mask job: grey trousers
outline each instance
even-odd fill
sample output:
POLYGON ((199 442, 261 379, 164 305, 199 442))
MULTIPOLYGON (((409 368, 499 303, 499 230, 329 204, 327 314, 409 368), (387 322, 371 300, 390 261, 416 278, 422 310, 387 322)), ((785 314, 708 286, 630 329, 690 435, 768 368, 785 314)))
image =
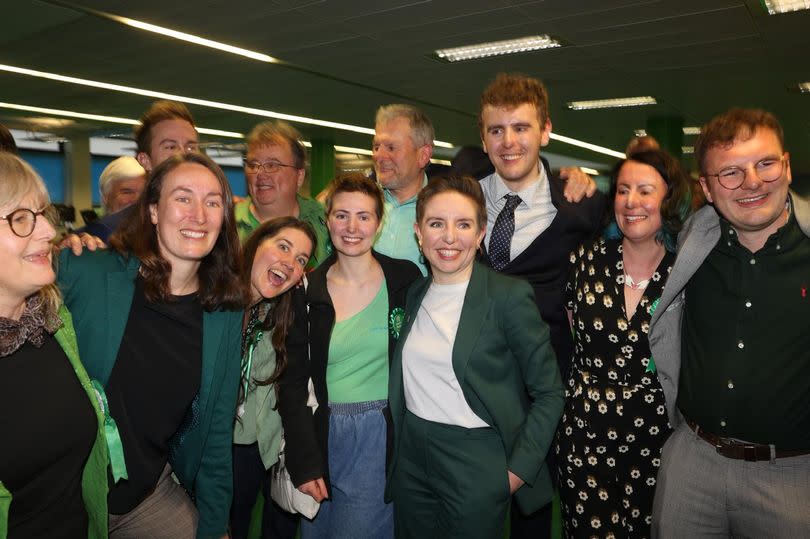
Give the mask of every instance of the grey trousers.
POLYGON ((730 459, 718 454, 712 445, 701 438, 682 422, 663 447, 653 508, 652 538, 670 539, 721 537, 748 538, 810 538, 810 455, 756 462, 730 459))
POLYGON ((183 488, 171 476, 172 469, 168 463, 162 472, 153 492, 130 512, 122 515, 109 514, 109 539, 196 539, 198 516, 197 509, 183 488))

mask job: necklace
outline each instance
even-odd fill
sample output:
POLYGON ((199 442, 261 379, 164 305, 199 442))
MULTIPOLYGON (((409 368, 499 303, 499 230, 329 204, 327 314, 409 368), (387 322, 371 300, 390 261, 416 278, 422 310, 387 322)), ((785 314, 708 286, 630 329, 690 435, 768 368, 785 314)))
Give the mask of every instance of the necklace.
POLYGON ((650 281, 650 278, 644 279, 636 283, 630 275, 625 273, 624 276, 625 281, 625 285, 634 290, 644 290, 648 285, 650 281))

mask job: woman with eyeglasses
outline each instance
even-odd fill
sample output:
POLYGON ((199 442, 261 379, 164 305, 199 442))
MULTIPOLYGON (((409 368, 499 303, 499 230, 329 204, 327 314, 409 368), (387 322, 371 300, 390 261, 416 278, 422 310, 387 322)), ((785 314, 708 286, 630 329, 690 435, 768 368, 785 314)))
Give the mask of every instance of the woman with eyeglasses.
POLYGON ((111 249, 74 255, 65 250, 60 257, 59 282, 67 306, 72 310, 82 360, 89 373, 103 384, 112 414, 118 425, 127 475, 111 477, 108 501, 111 538, 214 538, 227 536, 233 484, 232 467, 233 424, 240 370, 239 349, 245 295, 239 279, 240 247, 233 216, 232 194, 223 171, 205 155, 190 153, 171 156, 152 171, 137 206, 110 240, 111 249))
POLYGON ((632 154, 615 168, 610 188, 609 225, 602 238, 580 247, 571 257, 571 272, 566 290, 575 344, 564 412, 557 434, 558 478, 565 536, 569 537, 649 537, 653 499, 662 446, 671 432, 662 389, 656 375, 648 340, 649 322, 674 261, 677 234, 690 211, 689 177, 676 159, 660 149, 632 154))
POLYGON ((0 482, 0 539, 107 538, 107 448, 104 433, 104 417, 90 380, 80 361, 71 316, 62 303, 52 266, 51 253, 55 231, 46 214, 49 203, 48 193, 41 179, 28 164, 10 153, 0 152, 0 322, 0 482))
POLYGON ((253 508, 260 490, 264 496, 261 538, 295 537, 298 520, 277 507, 270 498, 269 470, 278 460, 282 429, 281 419, 277 409, 277 384, 287 365, 286 339, 293 321, 292 288, 300 283, 309 260, 316 246, 315 232, 309 224, 294 217, 280 217, 264 223, 248 238, 244 246, 243 284, 250 294, 250 303, 245 315, 242 345, 242 371, 234 435, 234 499, 231 511, 231 539, 247 538, 253 508))

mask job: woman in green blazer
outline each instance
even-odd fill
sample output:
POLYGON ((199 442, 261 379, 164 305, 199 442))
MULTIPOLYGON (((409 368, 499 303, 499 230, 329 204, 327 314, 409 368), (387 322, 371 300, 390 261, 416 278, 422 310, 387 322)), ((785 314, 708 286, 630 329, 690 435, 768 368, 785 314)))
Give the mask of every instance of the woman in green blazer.
POLYGON ((226 535, 232 494, 232 435, 240 366, 239 349, 244 292, 238 280, 239 243, 233 216, 232 196, 227 179, 217 165, 203 155, 190 153, 171 157, 153 170, 139 204, 110 241, 112 250, 83 253, 79 258, 66 251, 61 254, 58 279, 66 304, 73 313, 80 354, 88 372, 105 387, 112 415, 118 424, 128 478, 109 484, 110 537, 220 538, 226 535))
POLYGON ((0 268, 0 421, 2 436, 0 447, 0 539, 59 537, 85 537, 97 539, 107 538, 107 449, 104 432, 104 417, 93 386, 80 362, 70 314, 61 303, 51 263, 51 244, 56 232, 44 213, 49 204, 47 191, 41 179, 25 162, 8 153, 0 153, 0 268))
POLYGON ((391 369, 389 396, 394 425, 395 449, 386 493, 394 502, 396 537, 501 537, 511 494, 515 494, 521 509, 529 513, 549 502, 553 492, 544 460, 562 410, 564 393, 554 355, 550 345, 548 327, 541 319, 528 284, 497 273, 473 261, 486 228, 486 211, 480 185, 467 176, 434 179, 418 194, 415 230, 424 256, 430 264, 431 274, 414 284, 408 294, 406 320, 391 369))

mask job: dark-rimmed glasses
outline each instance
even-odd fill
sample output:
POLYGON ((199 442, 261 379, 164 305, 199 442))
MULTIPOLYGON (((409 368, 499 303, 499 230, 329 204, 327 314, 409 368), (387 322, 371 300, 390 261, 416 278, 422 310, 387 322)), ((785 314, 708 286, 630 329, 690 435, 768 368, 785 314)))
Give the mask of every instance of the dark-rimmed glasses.
POLYGON ((285 164, 275 161, 273 161, 262 163, 255 161, 249 161, 245 159, 244 162, 245 171, 249 174, 256 174, 261 170, 269 174, 275 173, 279 171, 283 168, 289 168, 298 169, 298 166, 285 164))
MULTIPOLYGON (((781 157, 777 158, 770 157, 761 160, 753 165, 758 178, 763 182, 769 183, 778 180, 784 172, 785 164, 788 160, 784 153, 781 157)), ((727 189, 732 190, 738 189, 745 181, 747 173, 747 169, 735 166, 732 166, 721 169, 717 174, 706 174, 705 177, 717 177, 719 184, 727 189)))
POLYGON ((11 212, 5 216, 0 216, 0 220, 6 220, 12 232, 17 236, 23 238, 30 236, 33 232, 36 226, 37 216, 43 216, 51 222, 53 221, 53 206, 48 206, 38 212, 27 208, 19 208, 11 212))

